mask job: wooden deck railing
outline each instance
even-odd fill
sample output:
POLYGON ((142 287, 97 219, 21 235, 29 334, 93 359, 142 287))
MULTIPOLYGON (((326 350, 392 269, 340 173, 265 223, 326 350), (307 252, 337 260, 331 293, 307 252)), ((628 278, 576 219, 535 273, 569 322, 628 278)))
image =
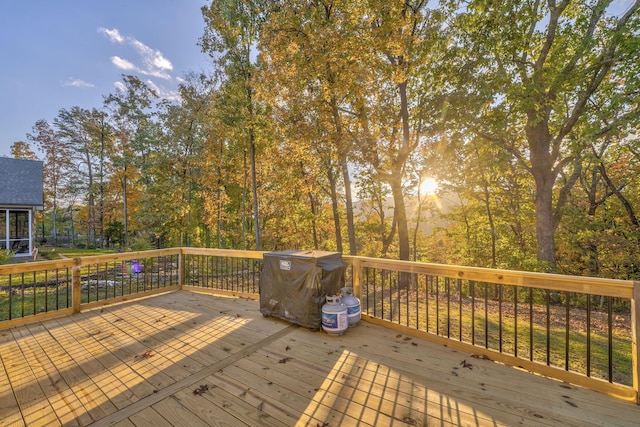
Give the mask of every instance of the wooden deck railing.
MULTIPOLYGON (((639 341, 640 325, 638 310, 640 299, 640 282, 488 269, 344 256, 349 266, 345 279, 361 300, 363 317, 367 321, 379 323, 405 334, 413 334, 480 357, 511 365, 639 403, 640 361, 639 341)), ((57 316, 67 315, 98 306, 177 289, 222 293, 243 297, 258 298, 263 252, 211 249, 174 248, 159 250, 94 256, 63 260, 0 266, 0 329, 57 316)))

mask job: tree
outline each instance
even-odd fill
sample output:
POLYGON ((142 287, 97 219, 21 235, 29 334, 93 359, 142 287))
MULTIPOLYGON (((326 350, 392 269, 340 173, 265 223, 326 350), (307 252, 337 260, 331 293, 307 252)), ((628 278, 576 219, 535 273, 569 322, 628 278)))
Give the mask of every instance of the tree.
POLYGON ((289 143, 297 145, 307 143, 317 162, 321 164, 331 199, 337 250, 342 253, 341 208, 340 185, 344 190, 344 207, 346 214, 349 251, 351 255, 356 255, 356 243, 349 163, 354 154, 354 140, 348 134, 355 124, 350 110, 349 99, 353 84, 364 65, 352 52, 359 48, 360 42, 354 34, 356 27, 351 24, 346 2, 286 2, 286 6, 278 8, 271 13, 263 29, 260 46, 263 59, 261 71, 261 94, 270 104, 273 109, 273 119, 285 133, 289 143))
POLYGON ((256 250, 261 250, 262 246, 256 163, 256 153, 259 136, 259 113, 255 98, 255 83, 254 79, 257 66, 254 61, 255 55, 254 51, 259 35, 264 12, 259 1, 245 0, 221 0, 212 2, 210 6, 203 6, 202 11, 206 25, 204 34, 200 42, 203 51, 209 54, 218 67, 218 71, 223 73, 222 91, 225 91, 234 102, 226 104, 234 109, 227 111, 229 117, 233 117, 236 126, 244 131, 238 136, 242 139, 236 142, 244 145, 248 148, 251 173, 251 181, 253 204, 253 213, 256 250))
POLYGON ((203 157, 208 131, 213 130, 208 127, 207 116, 210 101, 211 81, 203 74, 198 75, 192 74, 179 86, 180 103, 167 103, 161 106, 159 120, 163 130, 162 136, 158 141, 150 160, 152 165, 148 170, 151 179, 143 200, 145 214, 143 218, 143 223, 160 234, 163 238, 181 245, 191 246, 201 244, 205 241, 208 228, 203 232, 202 227, 205 223, 203 209, 203 194, 200 190, 202 181, 202 172, 207 166, 203 157))
POLYGON ((71 161, 72 157, 70 148, 67 143, 63 141, 47 121, 43 119, 36 122, 33 128, 33 132, 27 135, 28 139, 35 143, 44 154, 43 175, 45 190, 45 198, 51 206, 53 221, 53 225, 52 232, 54 244, 57 243, 57 213, 60 199, 64 194, 67 181, 72 164, 71 161))
POLYGON ((566 0, 559 2, 551 0, 545 2, 516 1, 498 2, 471 1, 457 17, 458 37, 452 45, 458 59, 450 75, 456 76, 458 111, 464 110, 468 128, 510 153, 529 172, 535 184, 537 259, 546 263, 550 272, 556 269, 555 236, 569 192, 580 176, 581 155, 585 148, 586 139, 577 137, 576 129, 585 126, 591 107, 590 101, 601 92, 603 81, 610 77, 612 70, 637 67, 637 55, 619 47, 634 40, 633 28, 637 25, 639 1, 635 1, 625 13, 618 17, 607 16, 608 0, 583 2, 566 0))
POLYGON ((112 162, 118 170, 115 175, 121 184, 122 192, 122 220, 124 231, 123 244, 127 248, 129 231, 129 206, 128 202, 130 181, 135 180, 139 177, 140 167, 146 165, 151 124, 151 118, 148 111, 152 106, 152 100, 158 96, 151 88, 135 76, 125 75, 120 91, 105 98, 105 106, 111 109, 115 142, 112 154, 112 162))
POLYGON ((98 189, 95 182, 96 172, 96 162, 102 172, 104 149, 104 141, 102 133, 95 133, 95 129, 102 129, 103 116, 96 111, 91 111, 75 106, 70 109, 61 109, 54 121, 59 136, 71 150, 75 167, 73 172, 77 177, 78 186, 77 190, 87 201, 87 245, 95 246, 96 238, 96 193, 98 189))
POLYGON ((11 145, 10 150, 11 155, 15 158, 18 159, 39 160, 35 152, 33 152, 29 144, 23 141, 16 141, 11 145))

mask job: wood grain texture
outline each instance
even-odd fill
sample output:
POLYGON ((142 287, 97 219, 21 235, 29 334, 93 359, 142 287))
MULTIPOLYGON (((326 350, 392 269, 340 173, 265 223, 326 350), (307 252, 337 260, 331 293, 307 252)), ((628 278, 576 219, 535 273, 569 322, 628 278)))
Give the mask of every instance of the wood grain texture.
POLYGON ((463 350, 440 345, 401 330, 363 321, 337 338, 262 316, 255 300, 178 291, 6 330, 0 334, 0 425, 79 425, 132 427, 151 426, 385 426, 389 425, 492 426, 634 426, 640 419, 640 406, 599 393, 475 357, 463 350))

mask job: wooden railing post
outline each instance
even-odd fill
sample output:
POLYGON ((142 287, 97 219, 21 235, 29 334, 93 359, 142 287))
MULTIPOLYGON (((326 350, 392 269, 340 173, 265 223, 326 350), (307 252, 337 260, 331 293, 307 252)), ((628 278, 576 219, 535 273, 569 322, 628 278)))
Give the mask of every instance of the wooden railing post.
POLYGON ((80 313, 81 309, 81 258, 76 258, 74 264, 72 268, 72 303, 73 313, 76 314, 80 313))
POLYGON ((179 286, 181 287, 185 285, 185 254, 183 248, 180 248, 179 254, 178 263, 179 286))
POLYGON ((361 264, 359 259, 353 256, 352 261, 352 277, 353 293, 358 299, 362 300, 361 295, 361 264))
POLYGON ((636 403, 640 405, 640 281, 634 281, 633 296, 631 300, 631 317, 632 339, 632 365, 633 385, 636 395, 636 403))

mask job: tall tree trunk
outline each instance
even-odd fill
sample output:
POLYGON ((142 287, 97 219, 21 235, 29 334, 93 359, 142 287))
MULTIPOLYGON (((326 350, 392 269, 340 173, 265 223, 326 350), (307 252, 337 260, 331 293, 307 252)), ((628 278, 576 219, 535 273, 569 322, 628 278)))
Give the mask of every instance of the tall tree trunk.
POLYGON ((401 182, 401 178, 396 176, 394 179, 389 179, 388 181, 391 187, 394 203, 394 218, 397 225, 398 237, 399 259, 402 260, 410 260, 409 232, 407 223, 406 210, 401 182))
MULTIPOLYGON (((356 249, 355 230, 353 214, 353 203, 351 189, 351 182, 349 173, 346 149, 343 138, 343 127, 337 100, 335 95, 331 96, 331 106, 336 135, 335 138, 335 144, 339 154, 339 161, 342 172, 345 190, 345 205, 347 216, 347 227, 349 246, 349 251, 350 255, 356 255, 356 249)), ((342 247, 341 242, 339 247, 342 247)))
POLYGON ((262 242, 259 215, 259 204, 257 188, 257 183, 255 143, 254 115, 251 82, 250 83, 251 77, 246 75, 247 93, 247 105, 250 119, 249 140, 252 185, 253 203, 253 211, 256 245, 256 251, 262 251, 262 242))
POLYGON ((496 235, 497 235, 494 222, 493 215, 490 203, 490 195, 488 183, 483 177, 483 183, 484 197, 483 202, 485 206, 488 220, 490 228, 491 238, 491 264, 492 268, 496 268, 497 264, 496 243, 496 235))
POLYGON ((555 250, 555 224, 552 195, 553 197, 553 181, 547 177, 536 174, 535 177, 536 186, 535 199, 536 221, 537 255, 538 260, 546 263, 546 269, 551 272, 555 272, 557 264, 555 250))
POLYGON ((525 130, 529 146, 531 167, 531 171, 535 182, 535 198, 537 253, 537 260, 546 263, 545 268, 550 272, 556 272, 555 233, 553 198, 553 190, 557 175, 554 169, 554 163, 557 153, 554 157, 550 151, 551 145, 551 137, 548 125, 548 118, 540 118, 541 112, 531 108, 527 113, 527 125, 525 130))
POLYGON ((95 201, 94 188, 93 165, 91 161, 91 157, 87 150, 86 154, 86 158, 88 178, 88 205, 87 214, 88 218, 86 247, 93 246, 95 245, 96 230, 95 229, 95 201))
POLYGON ((394 176, 390 181, 396 213, 396 220, 398 224, 399 256, 400 260, 410 260, 410 251, 409 236, 402 184, 404 166, 411 150, 410 137, 410 129, 408 105, 407 92, 407 82, 406 80, 398 85, 398 89, 401 103, 400 107, 400 115, 402 122, 402 144, 395 159, 394 176))
POLYGON ((128 222, 127 217, 128 219, 127 204, 127 176, 126 178, 127 168, 125 164, 124 175, 122 180, 123 192, 123 226, 124 232, 123 241, 124 249, 128 248, 128 222))
POLYGON ((243 150, 243 185, 242 200, 241 207, 242 205, 241 224, 241 229, 242 249, 245 250, 247 249, 246 233, 246 210, 247 188, 247 161, 246 150, 243 150))
POLYGON ((334 222, 335 231, 336 239, 336 247, 338 252, 342 253, 343 249, 342 244, 342 239, 339 212, 336 177, 335 172, 332 166, 328 166, 327 175, 330 185, 330 195, 332 203, 332 210, 334 222))
POLYGON ((345 189, 345 203, 347 218, 347 227, 349 246, 349 255, 355 256, 357 253, 354 218, 353 207, 353 200, 351 188, 351 180, 346 157, 343 156, 340 161, 342 170, 345 189))
POLYGON ((250 153, 251 171, 252 187, 253 199, 254 221, 256 244, 256 250, 261 252, 262 246, 261 233, 259 215, 259 205, 257 189, 256 167, 255 154, 255 146, 254 139, 253 130, 251 130, 250 135, 250 153))

